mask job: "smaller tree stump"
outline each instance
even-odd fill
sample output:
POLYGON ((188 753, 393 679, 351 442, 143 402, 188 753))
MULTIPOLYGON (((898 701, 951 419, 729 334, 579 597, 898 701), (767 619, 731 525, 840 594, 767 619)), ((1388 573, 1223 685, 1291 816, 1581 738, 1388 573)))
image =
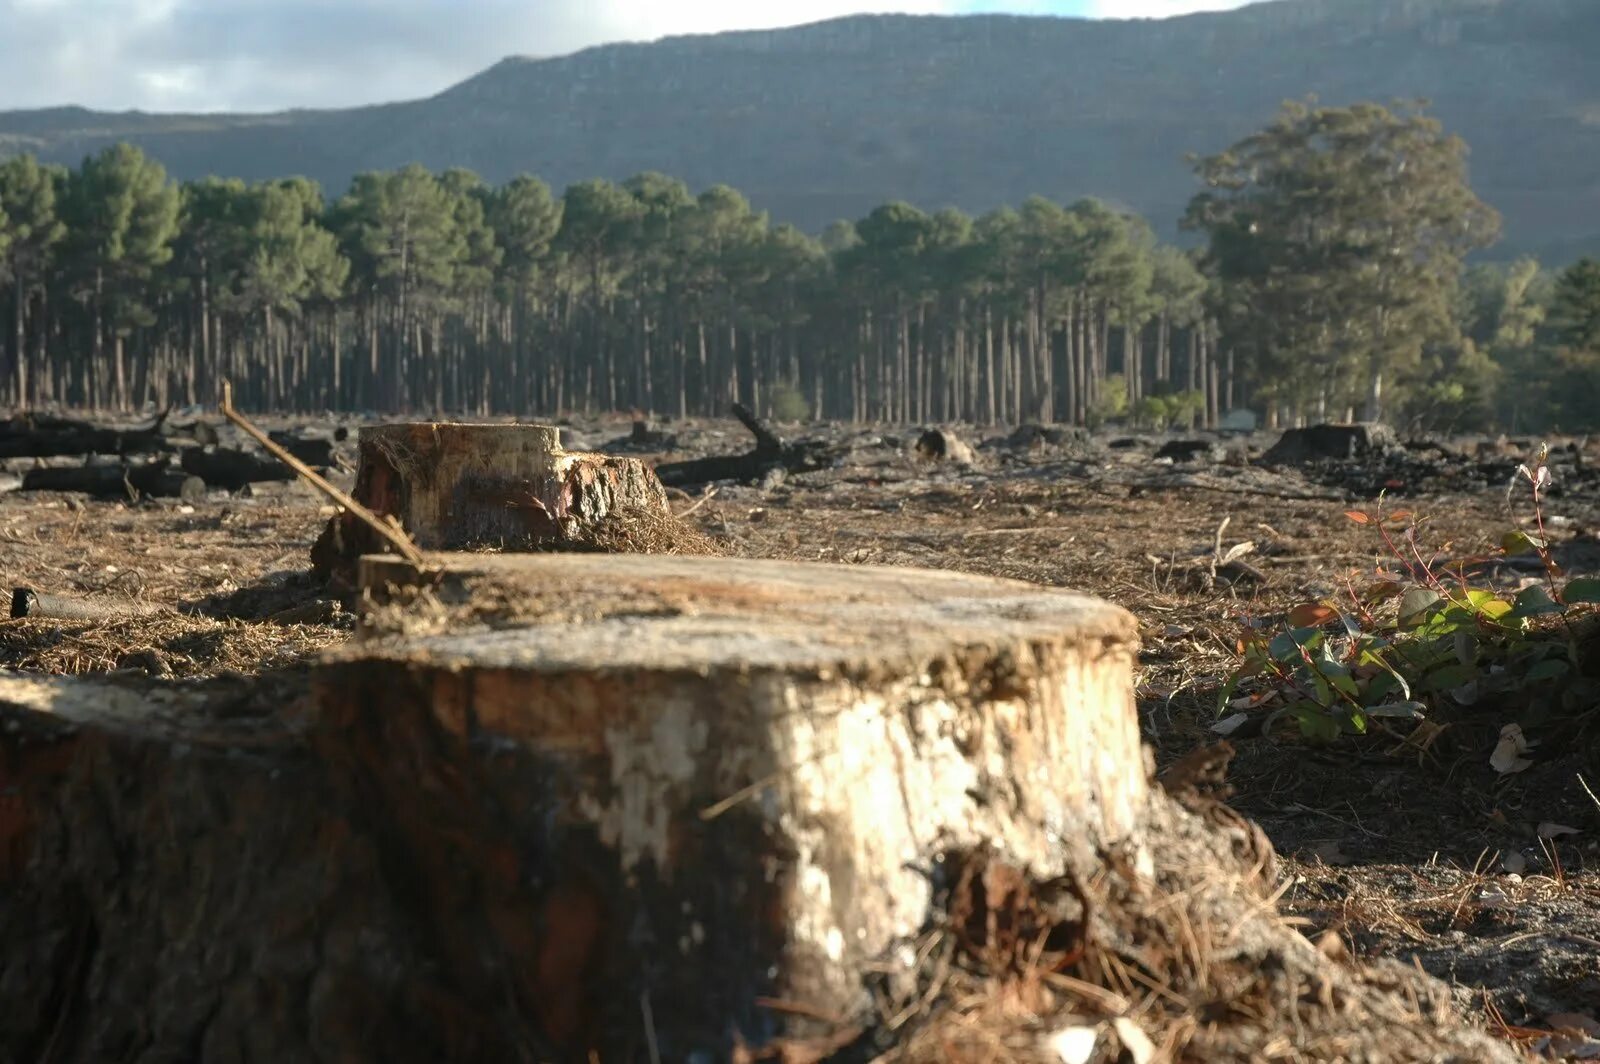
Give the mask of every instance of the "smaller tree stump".
MULTIPOLYGON (((434 550, 501 549, 523 552, 559 544, 591 542, 598 524, 610 519, 659 519, 669 515, 665 491, 653 473, 641 460, 563 450, 557 426, 404 423, 361 428, 358 439, 358 466, 353 497, 376 514, 394 518, 420 548, 434 550)), ((353 574, 357 557, 384 549, 377 534, 347 512, 332 519, 311 553, 318 575, 353 574)))

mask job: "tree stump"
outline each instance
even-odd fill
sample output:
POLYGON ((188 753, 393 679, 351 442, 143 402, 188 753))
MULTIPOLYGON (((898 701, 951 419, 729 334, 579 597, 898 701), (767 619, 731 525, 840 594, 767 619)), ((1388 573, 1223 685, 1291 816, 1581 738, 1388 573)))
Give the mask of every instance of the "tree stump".
MULTIPOLYGON (((557 427, 537 425, 483 425, 440 423, 406 423, 363 427, 358 435, 358 465, 353 497, 377 515, 394 517, 422 549, 459 550, 488 548, 527 550, 588 540, 600 522, 631 517, 658 518, 669 514, 665 492, 650 469, 639 460, 563 450, 557 427)), ((333 519, 312 551, 313 566, 321 576, 353 572, 356 558, 384 548, 374 531, 350 514, 340 514, 333 519)))
MULTIPOLYGON (((1096 849, 1128 838, 1144 805, 1146 778, 1131 689, 1136 626, 1124 610, 1074 594, 948 572, 656 556, 500 555, 457 560, 439 599, 527 604, 530 612, 498 630, 443 633, 350 647, 317 673, 318 734, 381 752, 406 733, 467 763, 454 778, 476 780, 516 815, 507 829, 530 882, 540 884, 505 923, 527 928, 523 995, 551 1032, 639 1030, 639 1001, 650 1000, 662 1060, 724 1051, 730 1025, 754 1043, 775 1035, 782 1019, 757 1007, 764 998, 803 1003, 808 1011, 851 1017, 867 1010, 861 971, 890 959, 927 921, 941 854, 987 843, 1043 878, 1094 866, 1096 849)), ((438 820, 451 795, 431 773, 388 755, 349 775, 364 785, 363 805, 391 810, 398 824, 437 825, 417 852, 444 851, 483 814, 470 806, 456 825, 438 820)), ((410 572, 392 558, 363 558, 362 583, 375 593, 410 572)), ((472 862, 465 854, 439 860, 441 872, 472 862)))
MULTIPOLYGON (((0 1057, 96 1061, 137 1040, 151 1053, 219 1059, 556 1060, 728 1060, 734 1044, 811 1031, 817 1016, 868 1016, 867 965, 912 966, 910 942, 929 920, 943 855, 984 844, 1040 877, 1095 869, 1103 846, 1136 849, 1148 782, 1131 695, 1136 624, 1124 610, 1067 592, 944 572, 684 557, 553 553, 456 555, 430 601, 458 604, 435 633, 371 637, 319 663, 304 698, 259 681, 196 706, 204 691, 0 678, 0 887, 19 903, 0 915, 0 1014, 40 1018, 3 1035, 0 1057), (493 630, 471 618, 480 600, 495 618, 493 630)), ((362 559, 363 579, 380 591, 416 574, 388 556, 362 559)))

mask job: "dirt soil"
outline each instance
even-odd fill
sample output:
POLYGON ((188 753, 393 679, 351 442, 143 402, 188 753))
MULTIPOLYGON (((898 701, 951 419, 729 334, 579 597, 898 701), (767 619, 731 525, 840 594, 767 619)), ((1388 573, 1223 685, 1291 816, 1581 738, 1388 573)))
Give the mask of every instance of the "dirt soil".
MULTIPOLYGON (((978 455, 971 466, 918 459, 915 429, 788 426, 789 435, 829 437, 842 456, 831 469, 675 496, 674 508, 725 555, 957 569, 1091 592, 1130 609, 1142 623, 1139 715, 1161 766, 1216 738, 1217 696, 1245 624, 1277 624, 1290 606, 1336 592, 1351 573, 1370 573, 1384 562, 1370 532, 1343 516, 1385 490, 1428 518, 1431 540, 1447 558, 1490 553, 1511 523, 1505 490, 1527 441, 1443 441, 1364 463, 1344 461, 1274 472, 1255 464, 1270 438, 1220 440, 1214 453, 1188 463, 1155 458, 1159 440, 964 433, 978 455)), ((1412 962, 1454 986, 1458 1002, 1494 1032, 1550 1059, 1561 1049, 1538 1033, 1600 1012, 1600 802, 1584 786, 1600 790, 1600 707, 1580 704, 1555 717, 1512 718, 1493 707, 1457 707, 1428 723, 1445 728, 1424 745, 1402 723, 1328 748, 1305 744, 1291 729, 1233 735, 1232 804, 1261 825, 1280 856, 1281 905, 1312 939, 1331 929, 1355 956, 1412 962), (1501 776, 1488 763, 1501 727, 1516 720, 1537 743, 1528 771, 1501 776)), ((306 576, 310 548, 332 511, 308 491, 274 485, 254 493, 213 493, 202 501, 90 502, 72 496, 13 492, 0 496, 0 571, 13 589, 171 606, 171 613, 108 622, 0 620, 0 668, 53 673, 139 672, 182 678, 254 673, 303 661, 350 636, 352 617, 306 576)), ((1600 459, 1577 440, 1559 456, 1545 520, 1558 555, 1571 575, 1600 573, 1600 459)), ((749 437, 733 422, 672 424, 643 448, 660 461, 748 450, 749 437)), ((567 425, 567 445, 635 453, 626 419, 590 419, 567 425)), ((1510 589, 1538 577, 1526 568, 1503 565, 1492 577, 1510 589)))

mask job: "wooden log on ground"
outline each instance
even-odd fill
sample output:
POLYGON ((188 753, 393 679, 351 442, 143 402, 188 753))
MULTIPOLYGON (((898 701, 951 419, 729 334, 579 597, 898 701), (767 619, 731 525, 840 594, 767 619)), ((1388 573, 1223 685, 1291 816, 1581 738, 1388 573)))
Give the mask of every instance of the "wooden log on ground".
POLYGON ((84 493, 96 498, 135 500, 140 497, 160 497, 193 500, 204 498, 207 486, 201 478, 168 468, 163 462, 141 465, 106 464, 29 470, 23 476, 20 490, 84 493))
POLYGON ((308 436, 282 431, 269 432, 269 437, 309 466, 323 470, 332 464, 334 440, 316 436, 308 436))
POLYGON ((663 485, 680 488, 727 480, 755 483, 777 468, 787 473, 804 472, 827 468, 832 459, 832 448, 822 441, 786 442, 742 405, 735 403, 732 408, 735 415, 757 440, 753 451, 739 455, 710 457, 657 465, 655 472, 663 485))
MULTIPOLYGON (((393 517, 421 548, 455 550, 490 548, 523 551, 589 542, 602 521, 635 517, 658 520, 670 514, 664 489, 647 466, 637 459, 563 450, 557 427, 534 425, 482 425, 439 423, 408 423, 363 427, 358 436, 358 464, 353 499, 379 515, 393 517)), ((313 565, 321 575, 352 571, 357 557, 383 548, 372 530, 349 513, 334 517, 313 551, 313 565)))
POLYGON ((153 616, 169 610, 158 604, 121 600, 111 601, 69 597, 37 592, 29 588, 19 587, 13 589, 9 616, 14 619, 26 618, 102 622, 116 621, 134 617, 153 616))
POLYGON ((293 481, 296 477, 295 472, 277 459, 252 452, 232 448, 194 447, 185 450, 180 458, 183 471, 200 478, 209 486, 236 492, 253 483, 293 481))
POLYGON ((1262 463, 1268 465, 1293 464, 1323 460, 1345 460, 1359 458, 1395 445, 1396 439, 1391 429, 1379 423, 1355 423, 1351 424, 1321 424, 1286 430, 1277 442, 1261 458, 1262 463))
POLYGON ((946 461, 964 465, 972 465, 975 459, 971 447, 953 431, 945 428, 932 428, 924 431, 919 437, 914 448, 919 458, 928 461, 942 462, 946 461))
POLYGON ((52 419, 45 428, 31 428, 16 422, 8 423, 0 433, 0 458, 23 457, 49 457, 92 454, 124 456, 128 455, 163 453, 172 450, 172 443, 161 431, 159 423, 153 427, 127 429, 98 426, 85 422, 69 422, 62 419, 52 419))

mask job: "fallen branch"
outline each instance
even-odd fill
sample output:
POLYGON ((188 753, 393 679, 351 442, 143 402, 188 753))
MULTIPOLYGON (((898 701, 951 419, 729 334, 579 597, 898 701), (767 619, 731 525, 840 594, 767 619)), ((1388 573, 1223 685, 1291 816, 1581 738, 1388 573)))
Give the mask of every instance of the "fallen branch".
POLYGON ((371 527, 377 535, 392 546, 406 560, 420 567, 425 561, 424 557, 403 531, 391 521, 385 521, 328 481, 254 425, 233 408, 231 382, 224 379, 221 412, 232 422, 339 506, 371 527))
POLYGON ((100 622, 109 622, 167 612, 166 608, 155 604, 119 601, 114 603, 94 600, 78 599, 39 593, 25 587, 18 587, 12 591, 10 617, 14 619, 30 618, 100 622))
POLYGON ((756 447, 743 455, 715 456, 659 465, 654 469, 659 480, 668 487, 680 487, 727 480, 749 483, 757 481, 776 468, 789 472, 806 472, 825 468, 831 460, 831 447, 822 441, 786 442, 740 403, 732 406, 733 414, 756 439, 756 447))
POLYGON ((711 487, 704 492, 700 498, 687 508, 675 515, 680 519, 690 516, 697 511, 718 494, 718 489, 715 487, 711 487))
POLYGON ((207 486, 202 479, 167 467, 164 461, 137 466, 116 464, 35 469, 24 472, 19 491, 53 491, 83 493, 98 498, 135 500, 140 497, 163 497, 190 500, 203 498, 207 486))

